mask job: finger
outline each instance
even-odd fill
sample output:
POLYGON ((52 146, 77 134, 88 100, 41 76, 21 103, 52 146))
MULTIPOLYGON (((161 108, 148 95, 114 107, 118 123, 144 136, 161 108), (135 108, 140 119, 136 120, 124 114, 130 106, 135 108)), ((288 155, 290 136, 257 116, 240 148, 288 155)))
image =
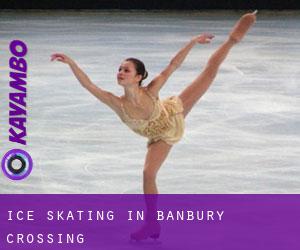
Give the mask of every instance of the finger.
POLYGON ((59 53, 55 53, 51 55, 56 56, 58 55, 61 56, 65 54, 59 53))
POLYGON ((56 57, 52 57, 51 60, 52 61, 56 60, 59 61, 63 61, 63 58, 60 56, 54 56, 56 57))
POLYGON ((57 58, 57 55, 51 55, 51 60, 55 60, 53 59, 57 58))
POLYGON ((207 33, 206 36, 211 39, 214 38, 214 35, 213 35, 209 33, 207 33))
POLYGON ((204 40, 207 41, 209 41, 209 43, 212 39, 212 37, 208 37, 204 40))
POLYGON ((50 60, 53 61, 56 59, 56 58, 57 57, 52 55, 50 60))
POLYGON ((64 54, 58 53, 54 53, 56 54, 52 54, 51 57, 55 58, 54 59, 58 57, 64 58, 64 54))
POLYGON ((60 56, 59 54, 55 53, 56 54, 52 54, 51 57, 55 57, 60 56))

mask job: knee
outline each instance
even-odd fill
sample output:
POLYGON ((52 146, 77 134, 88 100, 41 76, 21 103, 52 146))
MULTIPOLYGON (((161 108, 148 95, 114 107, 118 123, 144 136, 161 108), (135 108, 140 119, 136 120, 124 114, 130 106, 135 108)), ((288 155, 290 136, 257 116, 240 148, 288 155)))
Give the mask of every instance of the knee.
POLYGON ((219 64, 218 63, 213 61, 214 60, 209 60, 209 61, 206 66, 205 68, 205 72, 206 76, 212 78, 210 79, 214 79, 217 73, 219 66, 219 64))
POLYGON ((155 182, 156 176, 156 172, 152 170, 146 169, 144 169, 143 174, 144 183, 145 182, 155 182))

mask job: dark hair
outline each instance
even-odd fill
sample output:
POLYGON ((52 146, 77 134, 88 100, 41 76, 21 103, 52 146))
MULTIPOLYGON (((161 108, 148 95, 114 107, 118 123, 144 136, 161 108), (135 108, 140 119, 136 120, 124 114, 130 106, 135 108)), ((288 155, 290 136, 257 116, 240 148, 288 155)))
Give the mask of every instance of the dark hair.
POLYGON ((138 59, 134 58, 128 58, 124 61, 129 61, 133 63, 135 65, 135 69, 136 69, 138 75, 142 75, 142 78, 140 82, 139 81, 139 86, 141 86, 142 81, 147 78, 148 74, 148 72, 146 71, 144 63, 138 59))

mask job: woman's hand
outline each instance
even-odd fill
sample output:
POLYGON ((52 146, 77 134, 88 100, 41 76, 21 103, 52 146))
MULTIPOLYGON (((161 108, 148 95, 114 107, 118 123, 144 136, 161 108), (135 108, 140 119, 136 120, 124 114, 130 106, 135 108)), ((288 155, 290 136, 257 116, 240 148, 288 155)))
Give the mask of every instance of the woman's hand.
POLYGON ((211 41, 214 37, 214 35, 208 33, 204 33, 202 34, 201 34, 192 38, 192 40, 193 42, 203 44, 210 43, 211 41))
POLYGON ((60 53, 54 53, 56 54, 52 54, 51 57, 51 61, 52 61, 56 60, 70 65, 70 64, 74 62, 72 59, 64 54, 60 53))

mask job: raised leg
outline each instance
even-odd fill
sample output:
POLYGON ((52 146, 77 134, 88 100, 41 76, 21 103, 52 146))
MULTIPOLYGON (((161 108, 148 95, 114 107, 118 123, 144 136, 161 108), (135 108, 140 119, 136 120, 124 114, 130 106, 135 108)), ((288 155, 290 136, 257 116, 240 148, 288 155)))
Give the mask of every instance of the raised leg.
POLYGON ((186 116, 190 111, 195 104, 200 98, 207 90, 215 78, 218 71, 219 67, 226 57, 232 46, 236 43, 229 38, 226 42, 224 42, 210 58, 205 68, 202 72, 191 84, 187 86, 179 96, 182 100, 184 111, 184 116, 186 116))
POLYGON ((241 40, 255 20, 255 16, 256 12, 244 15, 241 18, 234 27, 230 34, 228 39, 216 50, 210 58, 205 68, 201 74, 186 88, 183 91, 179 96, 183 102, 184 112, 185 117, 190 111, 195 104, 207 90, 215 78, 219 68, 221 64, 227 56, 230 50, 235 44, 241 40))

